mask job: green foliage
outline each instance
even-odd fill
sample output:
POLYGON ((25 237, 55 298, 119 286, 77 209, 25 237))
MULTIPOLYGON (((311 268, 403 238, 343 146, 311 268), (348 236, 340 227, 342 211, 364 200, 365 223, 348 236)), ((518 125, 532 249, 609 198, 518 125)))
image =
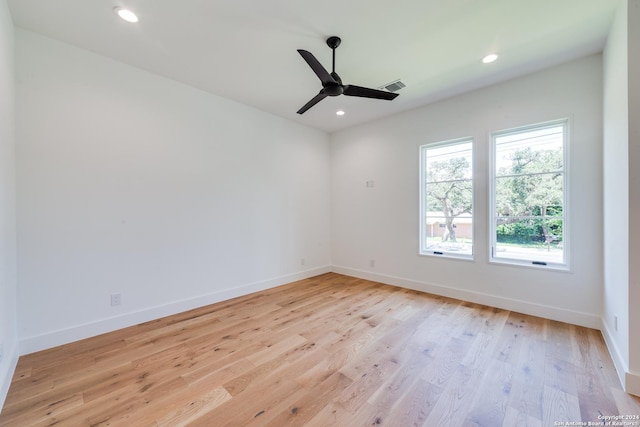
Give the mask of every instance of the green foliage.
POLYGON ((537 242, 545 242, 548 237, 552 237, 552 241, 561 243, 563 234, 563 227, 562 219, 541 220, 537 219, 529 219, 515 222, 507 222, 498 225, 496 229, 497 233, 497 241, 500 243, 510 243, 529 244, 537 242))
POLYGON ((563 186, 562 174, 563 162, 561 149, 535 149, 529 146, 511 151, 505 156, 509 166, 504 166, 497 172, 496 187, 496 213, 499 218, 497 228, 497 238, 499 242, 526 243, 534 241, 558 241, 562 240, 563 186))
POLYGON ((497 226, 497 242, 522 243, 527 243, 531 241, 530 237, 534 231, 534 227, 530 224, 520 222, 512 223, 501 224, 497 226))

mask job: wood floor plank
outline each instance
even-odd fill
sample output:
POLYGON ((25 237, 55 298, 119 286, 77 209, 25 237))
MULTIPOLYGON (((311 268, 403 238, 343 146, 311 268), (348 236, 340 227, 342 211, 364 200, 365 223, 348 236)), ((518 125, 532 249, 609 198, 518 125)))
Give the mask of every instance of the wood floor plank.
POLYGON ((382 421, 392 425, 405 426, 421 426, 426 425, 426 419, 441 396, 443 391, 442 387, 437 386, 424 380, 418 378, 411 388, 397 403, 386 417, 380 414, 376 414, 382 421))
POLYGON ((394 419, 391 414, 407 395, 412 392, 414 385, 421 380, 414 374, 420 371, 427 361, 427 355, 420 351, 416 351, 406 348, 407 357, 399 357, 395 360, 404 360, 399 363, 399 369, 393 374, 388 376, 378 389, 371 395, 367 401, 372 408, 375 408, 375 414, 372 415, 373 420, 379 420, 387 424, 394 419))
POLYGON ((0 418, 1 426, 229 426, 427 426, 542 427, 565 421, 598 421, 598 415, 640 414, 640 398, 623 393, 600 331, 332 273, 323 275, 189 311, 21 357, 18 362, 0 418))
MULTIPOLYGON (((511 388, 513 373, 513 368, 509 363, 500 361, 492 361, 485 371, 479 386, 481 393, 477 393, 476 397, 469 410, 464 423, 465 425, 484 426, 502 426, 506 414, 511 388)), ((477 369, 476 372, 482 372, 477 369)))
POLYGON ((203 414, 209 412, 233 397, 222 387, 217 387, 212 390, 208 387, 199 394, 193 400, 189 400, 186 404, 174 401, 170 402, 171 407, 177 407, 176 409, 172 409, 165 415, 157 418, 156 424, 166 426, 184 426, 198 419, 203 414))
POLYGON ((540 419, 530 416, 525 413, 520 411, 515 408, 511 407, 507 407, 507 408, 503 422, 501 425, 503 427, 511 427, 515 426, 522 427, 543 427, 542 422, 540 419))
POLYGON ((427 417, 424 426, 460 426, 464 423, 475 397, 481 379, 469 368, 460 365, 452 374, 450 380, 444 383, 444 389, 439 398, 427 417))
POLYGON ((572 395, 561 390, 555 387, 544 386, 543 393, 543 425, 547 426, 556 425, 563 423, 575 422, 581 420, 578 396, 572 395))
POLYGON ((254 423, 248 425, 280 427, 281 426, 302 426, 308 422, 330 402, 334 399, 335 395, 339 393, 350 386, 352 380, 339 372, 336 372, 321 383, 315 386, 311 389, 305 389, 300 393, 291 396, 290 400, 285 400, 284 409, 278 412, 276 416, 267 423, 261 421, 256 419, 254 423))

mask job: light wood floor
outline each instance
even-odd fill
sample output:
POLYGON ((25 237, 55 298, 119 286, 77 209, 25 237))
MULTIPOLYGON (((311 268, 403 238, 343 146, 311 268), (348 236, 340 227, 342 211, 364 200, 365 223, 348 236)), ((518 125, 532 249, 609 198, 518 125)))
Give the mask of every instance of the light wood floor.
POLYGON ((1 426, 180 426, 403 426, 552 426, 561 421, 599 421, 598 415, 640 415, 640 399, 623 393, 599 331, 329 273, 317 277, 21 357, 0 420, 1 426))

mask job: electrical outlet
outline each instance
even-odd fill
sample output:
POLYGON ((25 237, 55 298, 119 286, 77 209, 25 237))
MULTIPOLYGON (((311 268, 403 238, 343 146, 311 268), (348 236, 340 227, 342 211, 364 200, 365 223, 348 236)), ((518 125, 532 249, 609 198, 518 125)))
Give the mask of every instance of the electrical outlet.
POLYGON ((614 330, 617 331, 618 331, 618 319, 617 315, 614 315, 614 330))
POLYGON ((121 294, 119 293, 113 293, 115 294, 111 294, 111 306, 119 306, 121 303, 121 294))
POLYGON ((303 266, 304 266, 306 261, 305 258, 301 258, 300 261, 300 265, 303 266))
POLYGON ((0 343, 0 362, 3 359, 4 351, 3 343, 0 343))
POLYGON ((371 259, 369 264, 371 268, 374 268, 375 266, 375 260, 371 259))

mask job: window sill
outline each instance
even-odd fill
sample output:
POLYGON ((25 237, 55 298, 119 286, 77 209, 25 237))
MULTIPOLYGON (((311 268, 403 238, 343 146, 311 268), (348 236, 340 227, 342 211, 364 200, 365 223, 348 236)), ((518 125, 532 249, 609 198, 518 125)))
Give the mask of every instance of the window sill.
POLYGON ((560 272, 565 272, 570 273, 571 271, 567 264, 549 263, 540 263, 533 261, 526 261, 511 259, 501 259, 491 258, 489 261, 490 264, 512 266, 517 267, 530 268, 538 270, 548 270, 560 272))
POLYGON ((474 256, 472 255, 461 254, 457 254, 449 252, 435 251, 419 251, 419 255, 421 256, 439 258, 451 259, 467 261, 475 261, 474 256))

